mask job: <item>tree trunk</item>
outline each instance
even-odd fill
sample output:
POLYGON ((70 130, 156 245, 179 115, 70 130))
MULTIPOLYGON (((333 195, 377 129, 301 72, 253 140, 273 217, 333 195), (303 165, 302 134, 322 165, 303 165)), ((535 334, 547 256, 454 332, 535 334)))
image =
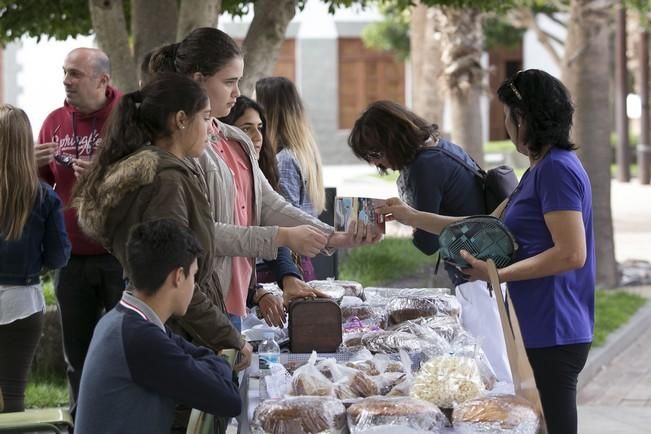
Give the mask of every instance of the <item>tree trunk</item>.
POLYGON ((423 107, 421 115, 427 120, 440 125, 443 121, 443 113, 445 102, 445 95, 444 82, 442 78, 444 66, 442 59, 442 52, 440 42, 436 37, 435 24, 435 12, 432 8, 428 8, 425 29, 424 48, 425 56, 422 66, 421 95, 423 107))
POLYGON ((194 29, 200 27, 216 27, 218 22, 218 18, 221 11, 222 0, 181 0, 180 7, 177 30, 176 39, 180 41, 194 29))
POLYGON ((290 22, 295 15, 298 2, 297 0, 257 0, 254 4, 254 16, 242 46, 244 57, 244 75, 240 87, 241 93, 250 96, 254 89, 257 80, 272 73, 277 60, 281 45, 285 38, 285 33, 290 22))
POLYGON ((178 15, 177 4, 177 0, 131 0, 131 23, 135 64, 138 71, 144 55, 150 51, 162 45, 173 43, 176 39, 178 15))
POLYGON ((442 52, 443 74, 446 91, 450 98, 452 119, 451 132, 452 141, 461 146, 476 160, 478 164, 483 165, 483 156, 482 123, 480 107, 480 99, 483 89, 482 83, 485 73, 481 65, 483 46, 482 12, 478 10, 469 8, 464 9, 445 7, 433 8, 436 34, 439 39, 442 52))
POLYGON ((122 0, 89 0, 89 10, 98 45, 110 57, 112 68, 112 81, 115 86, 126 92, 132 91, 138 88, 134 57, 130 47, 122 0))
POLYGON ((422 116, 424 108, 422 87, 423 65, 425 58, 424 42, 427 17, 427 7, 419 1, 411 9, 411 15, 409 31, 410 43, 410 48, 409 57, 411 69, 411 90, 413 111, 422 116))
POLYGON ((597 262, 597 285, 613 288, 618 283, 617 266, 615 257, 611 205, 611 177, 610 173, 611 153, 609 141, 611 130, 611 121, 609 113, 609 69, 611 53, 609 43, 609 23, 614 2, 610 0, 572 0, 563 68, 563 80, 572 94, 576 108, 574 119, 573 141, 582 148, 579 154, 591 179, 593 195, 593 210, 594 232, 599 238, 595 245, 595 251, 597 262))
POLYGON ((412 72, 412 91, 413 111, 432 123, 441 125, 444 105, 444 97, 441 78, 443 66, 441 59, 441 50, 439 41, 435 38, 435 11, 419 2, 412 10, 412 16, 410 32, 410 53, 412 72))

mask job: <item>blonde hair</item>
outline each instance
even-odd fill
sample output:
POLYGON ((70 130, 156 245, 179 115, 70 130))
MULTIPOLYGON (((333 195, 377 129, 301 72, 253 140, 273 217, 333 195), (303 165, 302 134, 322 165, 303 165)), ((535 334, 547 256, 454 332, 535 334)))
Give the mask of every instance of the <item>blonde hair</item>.
POLYGON ((7 240, 15 240, 20 238, 36 199, 39 189, 39 184, 34 149, 34 142, 30 122, 25 112, 19 108, 6 104, 0 106, 0 204, 0 236, 7 240))
POLYGON ((269 77, 259 80, 256 84, 256 100, 263 106, 267 120, 265 127, 268 140, 275 153, 287 149, 293 153, 297 161, 303 177, 306 181, 307 194, 315 210, 319 215, 325 208, 325 193, 320 152, 304 111, 303 105, 294 84, 289 80, 283 77, 269 77))

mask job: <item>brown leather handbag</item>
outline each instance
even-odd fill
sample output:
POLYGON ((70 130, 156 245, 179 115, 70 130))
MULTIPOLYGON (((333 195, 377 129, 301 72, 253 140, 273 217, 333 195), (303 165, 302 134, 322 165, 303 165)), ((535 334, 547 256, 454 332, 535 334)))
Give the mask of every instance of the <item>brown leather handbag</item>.
POLYGON ((288 326, 290 351, 294 353, 309 353, 314 350, 323 353, 335 353, 342 341, 342 316, 340 306, 333 300, 321 298, 314 299, 310 298, 292 300, 288 307, 288 326))

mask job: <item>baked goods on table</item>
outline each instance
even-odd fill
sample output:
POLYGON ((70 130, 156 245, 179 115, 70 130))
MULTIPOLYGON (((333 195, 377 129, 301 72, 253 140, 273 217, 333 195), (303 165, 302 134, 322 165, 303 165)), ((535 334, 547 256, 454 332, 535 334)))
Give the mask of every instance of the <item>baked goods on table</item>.
POLYGON ((252 424, 253 432, 260 434, 313 434, 325 432, 336 434, 347 432, 346 425, 346 410, 342 402, 334 398, 324 397, 301 396, 297 397, 290 397, 277 400, 267 400, 260 403, 255 411, 252 424))
POLYGON ((335 283, 344 288, 345 292, 344 291, 344 296, 350 296, 357 297, 363 300, 364 298, 364 289, 361 283, 355 281, 341 280, 334 280, 335 283))
POLYGON ((457 432, 464 433, 523 434, 535 434, 539 428, 540 420, 536 412, 527 400, 513 395, 494 395, 466 401, 454 407, 452 419, 457 432))
POLYGON ((414 382, 411 392, 412 396, 428 401, 442 408, 452 408, 456 405, 479 396, 485 391, 476 361, 468 357, 459 357, 452 355, 442 355, 433 357, 422 365, 420 372, 414 376, 414 382))
POLYGON ((313 280, 306 283, 313 288, 318 290, 324 293, 331 298, 338 301, 342 299, 346 294, 346 290, 337 280, 331 279, 325 280, 313 280))
POLYGON ((410 333, 390 331, 377 331, 363 334, 361 340, 363 346, 373 353, 397 353, 401 349, 411 353, 420 353, 431 347, 431 343, 424 339, 410 333))
POLYGON ((292 394, 297 395, 322 396, 334 395, 334 384, 315 366, 316 360, 316 353, 314 352, 307 364, 300 367, 295 370, 292 376, 292 394))
POLYGON ((439 408, 428 402, 410 397, 370 397, 354 403, 347 409, 349 425, 353 433, 371 431, 375 432, 377 427, 390 426, 394 433, 403 433, 410 429, 429 432, 439 432, 446 426, 447 420, 439 408))
POLYGON ((393 326, 388 329, 392 330, 405 331, 419 335, 435 333, 443 338, 449 343, 453 341, 463 330, 458 318, 446 315, 434 315, 436 316, 423 317, 401 323, 393 326))
POLYGON ((420 297, 408 297, 404 296, 391 298, 387 305, 388 319, 389 325, 399 324, 408 320, 412 320, 423 317, 428 317, 437 315, 445 315, 457 318, 461 315, 461 307, 455 296, 447 295, 436 295, 438 296, 420 297))

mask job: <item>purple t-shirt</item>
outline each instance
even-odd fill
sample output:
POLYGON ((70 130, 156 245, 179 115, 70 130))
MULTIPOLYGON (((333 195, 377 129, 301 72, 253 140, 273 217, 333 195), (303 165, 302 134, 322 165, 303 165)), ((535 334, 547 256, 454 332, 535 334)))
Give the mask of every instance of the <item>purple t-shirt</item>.
POLYGON ((522 330, 525 348, 538 348, 592 342, 594 324, 595 262, 592 216, 592 194, 588 175, 574 152, 552 148, 542 160, 524 174, 505 211, 504 221, 517 240, 519 247, 515 260, 520 260, 534 256, 552 247, 553 241, 544 220, 544 214, 555 211, 581 211, 583 218, 587 248, 586 262, 582 268, 547 277, 513 282, 509 282, 509 288, 522 330))

